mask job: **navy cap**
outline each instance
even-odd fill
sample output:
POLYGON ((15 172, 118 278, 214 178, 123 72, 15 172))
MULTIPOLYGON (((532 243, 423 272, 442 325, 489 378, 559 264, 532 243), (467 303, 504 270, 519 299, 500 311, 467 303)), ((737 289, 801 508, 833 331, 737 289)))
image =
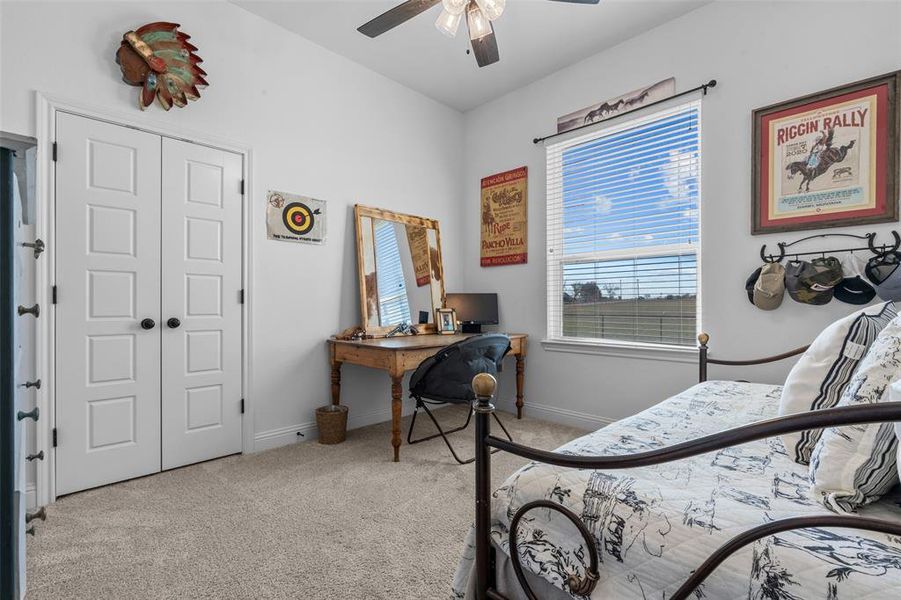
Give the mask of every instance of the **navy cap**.
POLYGON ((834 289, 834 296, 836 300, 854 305, 864 305, 869 303, 876 297, 876 291, 873 287, 858 276, 843 279, 834 289))
POLYGON ((758 267, 747 279, 745 285, 745 287, 748 297, 750 303, 754 304, 754 288, 757 281, 761 273, 762 267, 758 267))

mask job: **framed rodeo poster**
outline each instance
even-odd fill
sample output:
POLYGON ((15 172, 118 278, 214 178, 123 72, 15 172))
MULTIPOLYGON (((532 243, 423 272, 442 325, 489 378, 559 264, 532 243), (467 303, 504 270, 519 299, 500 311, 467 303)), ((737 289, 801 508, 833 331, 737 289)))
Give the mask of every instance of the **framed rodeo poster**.
POLYGON ((896 72, 806 96, 753 111, 752 166, 752 235, 759 234, 896 221, 898 217, 899 168, 898 155, 899 124, 898 93, 901 86, 901 72, 896 72))

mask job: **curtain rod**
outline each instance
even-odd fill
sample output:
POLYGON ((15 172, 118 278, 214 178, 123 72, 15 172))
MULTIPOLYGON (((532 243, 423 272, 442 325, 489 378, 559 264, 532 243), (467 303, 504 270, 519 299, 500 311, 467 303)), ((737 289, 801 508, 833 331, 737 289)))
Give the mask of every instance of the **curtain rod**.
POLYGON ((587 124, 562 132, 552 134, 542 137, 533 138, 533 143, 537 144, 550 139, 579 130, 591 127, 600 123, 610 121, 634 112, 696 92, 701 90, 703 95, 707 94, 709 88, 715 87, 718 83, 714 78, 708 82, 691 89, 678 93, 663 99, 652 102, 638 108, 612 116, 605 120, 587 124))

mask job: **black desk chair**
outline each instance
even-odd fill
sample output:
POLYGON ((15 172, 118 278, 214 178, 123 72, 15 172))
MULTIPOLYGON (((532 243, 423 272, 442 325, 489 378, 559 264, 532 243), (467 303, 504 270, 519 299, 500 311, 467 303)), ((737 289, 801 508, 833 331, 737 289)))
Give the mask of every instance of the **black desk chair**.
MULTIPOLYGON (((433 356, 423 361, 412 375, 409 384, 410 396, 417 400, 407 438, 408 444, 415 444, 441 436, 457 462, 461 464, 466 464, 474 461, 474 457, 464 461, 460 458, 446 435, 467 429, 473 413, 471 405, 464 424, 448 431, 444 431, 427 404, 471 404, 475 397, 471 387, 472 378, 479 373, 497 374, 501 369, 503 359, 512 347, 507 336, 499 334, 475 335, 446 347, 433 356), (421 407, 436 426, 438 433, 414 440, 412 436, 417 414, 421 407)), ((508 438, 513 439, 495 412, 493 416, 508 438)))

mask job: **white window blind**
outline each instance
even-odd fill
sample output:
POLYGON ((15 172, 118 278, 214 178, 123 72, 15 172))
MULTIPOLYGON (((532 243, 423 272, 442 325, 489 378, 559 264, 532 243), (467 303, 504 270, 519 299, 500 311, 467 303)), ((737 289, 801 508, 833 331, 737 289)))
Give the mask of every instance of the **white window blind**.
POLYGON ((411 319, 407 294, 395 228, 393 223, 387 221, 377 220, 375 224, 375 249, 380 318, 380 323, 384 326, 398 324, 404 322, 409 323, 411 319))
POLYGON ((550 340, 609 341, 624 344, 694 346, 698 325, 699 303, 698 276, 701 146, 700 101, 696 101, 547 146, 548 336, 550 340))

